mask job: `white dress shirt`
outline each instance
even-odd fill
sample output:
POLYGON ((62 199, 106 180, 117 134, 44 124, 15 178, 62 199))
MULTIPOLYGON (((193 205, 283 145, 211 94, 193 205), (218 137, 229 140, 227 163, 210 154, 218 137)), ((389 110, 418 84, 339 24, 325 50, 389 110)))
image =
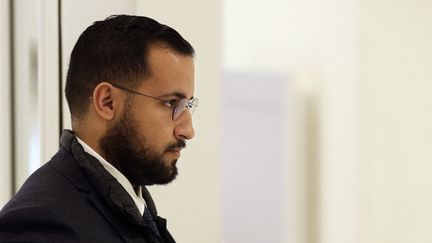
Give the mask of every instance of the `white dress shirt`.
POLYGON ((106 170, 117 180, 128 193, 131 197, 132 198, 141 214, 143 216, 145 205, 146 207, 145 200, 143 199, 141 187, 140 185, 135 192, 134 188, 128 179, 119 171, 89 146, 79 138, 75 136, 84 149, 84 151, 88 153, 94 157, 99 160, 99 161, 106 170))

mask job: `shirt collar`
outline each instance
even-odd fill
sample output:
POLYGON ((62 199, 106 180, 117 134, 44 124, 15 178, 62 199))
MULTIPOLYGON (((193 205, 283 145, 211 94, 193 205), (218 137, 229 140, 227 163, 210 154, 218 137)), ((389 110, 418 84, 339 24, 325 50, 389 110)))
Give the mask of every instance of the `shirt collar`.
POLYGON ((143 215, 145 206, 146 206, 142 194, 141 186, 138 186, 137 190, 134 190, 134 188, 128 179, 118 170, 108 162, 101 156, 83 141, 75 135, 78 141, 82 146, 85 152, 86 152, 96 158, 109 173, 113 176, 132 198, 141 214, 142 215, 143 215))

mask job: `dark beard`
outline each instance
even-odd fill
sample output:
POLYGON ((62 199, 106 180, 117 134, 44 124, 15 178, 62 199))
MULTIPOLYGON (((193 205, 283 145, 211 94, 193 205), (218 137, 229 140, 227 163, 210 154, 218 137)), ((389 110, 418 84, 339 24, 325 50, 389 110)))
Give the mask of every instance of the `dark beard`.
POLYGON ((163 159, 163 154, 174 148, 181 148, 185 147, 185 143, 182 139, 175 143, 169 145, 159 154, 147 146, 144 138, 140 138, 135 120, 131 116, 127 105, 122 115, 118 121, 113 124, 101 138, 99 143, 106 160, 122 173, 133 185, 140 185, 167 184, 174 180, 178 173, 176 165, 177 159, 167 165, 163 159))

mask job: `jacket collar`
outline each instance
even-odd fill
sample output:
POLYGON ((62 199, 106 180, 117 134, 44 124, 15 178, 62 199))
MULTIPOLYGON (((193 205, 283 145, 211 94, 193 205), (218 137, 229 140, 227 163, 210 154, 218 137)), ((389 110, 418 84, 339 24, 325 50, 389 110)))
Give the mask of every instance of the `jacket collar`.
MULTIPOLYGON (((61 139, 61 151, 66 152, 73 157, 76 163, 83 173, 74 173, 74 175, 66 176, 80 189, 88 192, 90 201, 94 204, 107 220, 113 224, 115 229, 123 236, 127 234, 127 230, 124 225, 120 225, 118 220, 114 220, 114 217, 121 217, 134 225, 141 227, 145 226, 145 222, 136 205, 130 196, 127 192, 108 171, 106 171, 97 159, 85 152, 83 148, 74 135, 73 131, 69 130, 64 130, 61 139)), ((155 204, 150 194, 146 188, 142 185, 142 192, 148 208, 150 212, 153 216, 160 232, 166 242, 176 242, 167 230, 166 225, 166 220, 158 216, 155 204)))
POLYGON ((68 130, 64 130, 61 139, 61 146, 69 152, 74 158, 79 167, 85 172, 86 177, 90 183, 96 190, 95 190, 104 202, 106 202, 113 211, 119 212, 134 224, 143 225, 143 220, 136 206, 130 196, 126 191, 116 180, 113 176, 106 171, 97 159, 85 152, 81 145, 77 140, 72 131, 68 130))

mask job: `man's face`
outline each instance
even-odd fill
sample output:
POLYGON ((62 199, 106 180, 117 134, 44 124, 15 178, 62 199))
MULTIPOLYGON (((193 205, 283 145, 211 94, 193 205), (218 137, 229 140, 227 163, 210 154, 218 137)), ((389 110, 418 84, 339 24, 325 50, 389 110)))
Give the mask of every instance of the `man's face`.
MULTIPOLYGON (((118 169, 135 185, 165 184, 171 182, 177 175, 176 163, 180 156, 180 150, 185 147, 185 140, 193 138, 194 132, 190 113, 185 111, 173 122, 172 117, 172 109, 162 102, 154 99, 137 95, 129 95, 124 104, 121 115, 113 122, 99 142, 107 161, 111 163, 118 169)), ((150 76, 135 91, 165 100, 174 102, 183 98, 192 98, 194 90, 194 65, 192 57, 179 54, 169 48, 157 47, 151 47, 149 54, 149 59, 150 76)))

